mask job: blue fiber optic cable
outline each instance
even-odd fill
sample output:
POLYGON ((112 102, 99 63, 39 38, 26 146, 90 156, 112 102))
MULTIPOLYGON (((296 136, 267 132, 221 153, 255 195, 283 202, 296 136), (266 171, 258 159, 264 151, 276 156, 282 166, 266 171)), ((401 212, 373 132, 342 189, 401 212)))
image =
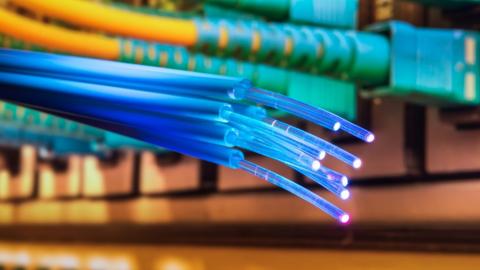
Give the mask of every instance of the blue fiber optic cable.
POLYGON ((181 138, 149 130, 141 130, 130 127, 122 126, 111 122, 98 119, 93 119, 77 115, 73 115, 46 110, 46 112, 70 119, 84 124, 106 129, 119 134, 141 140, 151 144, 170 149, 179 153, 191 156, 234 169, 238 168, 238 161, 243 159, 243 154, 240 150, 206 142, 198 141, 187 138, 181 138))
POLYGON ((262 119, 262 121, 269 125, 277 128, 283 131, 285 135, 290 136, 306 143, 307 144, 316 146, 325 151, 329 154, 338 159, 354 167, 355 168, 359 168, 361 165, 361 159, 342 149, 316 136, 297 128, 282 122, 276 119, 267 117, 262 119))
MULTIPOLYGON (((268 130, 269 126, 265 125, 264 123, 252 118, 247 117, 233 112, 226 114, 225 117, 229 122, 229 123, 238 128, 248 132, 251 129, 253 133, 257 135, 256 137, 262 136, 264 132, 270 142, 267 147, 282 147, 284 155, 279 155, 275 158, 282 162, 286 156, 290 157, 301 164, 313 170, 318 170, 320 164, 318 156, 310 156, 309 151, 304 151, 297 146, 304 146, 294 141, 290 142, 280 137, 275 135, 273 131, 268 130)), ((251 143, 251 140, 246 140, 245 143, 251 143)), ((249 133, 243 133, 245 138, 245 135, 249 133)), ((316 155, 319 153, 315 152, 316 155)))
POLYGON ((182 115, 189 117, 207 120, 221 120, 220 116, 222 111, 231 107, 228 103, 188 97, 183 97, 128 89, 87 83, 63 80, 28 75, 0 72, 0 83, 5 86, 15 87, 19 86, 31 89, 30 94, 34 97, 39 95, 48 96, 58 99, 63 98, 70 98, 74 99, 89 98, 98 102, 107 102, 112 104, 116 104, 140 110, 146 110, 169 114, 182 115))
POLYGON ((229 120, 233 120, 232 124, 246 127, 251 128, 254 133, 258 136, 266 136, 270 138, 275 137, 277 143, 283 146, 286 150, 293 149, 299 150, 306 153, 314 158, 319 160, 323 160, 326 156, 326 152, 322 149, 313 145, 307 143, 291 136, 287 136, 281 131, 270 125, 266 125, 263 121, 259 121, 256 119, 261 119, 268 118, 265 116, 260 117, 263 113, 264 108, 259 108, 258 112, 251 112, 252 118, 242 116, 241 112, 235 116, 231 116, 229 120))
POLYGON ((317 124, 325 127, 331 130, 336 131, 341 128, 341 124, 336 118, 332 117, 332 114, 324 110, 315 108, 304 103, 299 102, 277 93, 272 92, 258 88, 250 88, 246 94, 246 99, 250 101, 266 105, 266 106, 287 112, 313 122, 317 124))
POLYGON ((299 151, 308 155, 312 158, 318 160, 323 160, 326 156, 326 152, 322 149, 306 144, 302 141, 296 140, 291 138, 287 136, 283 136, 276 130, 273 132, 266 132, 262 129, 258 130, 253 129, 255 130, 251 131, 257 135, 257 136, 262 137, 262 136, 267 138, 266 141, 273 141, 272 139, 282 148, 286 151, 290 151, 299 154, 299 151))
POLYGON ((343 200, 347 200, 350 196, 350 192, 340 183, 335 181, 330 180, 315 173, 304 169, 299 167, 295 165, 290 165, 292 168, 298 171, 306 176, 318 184, 322 186, 331 192, 339 197, 343 200))
POLYGON ((211 98, 226 98, 240 100, 245 99, 287 112, 333 130, 341 129, 368 142, 374 141, 374 134, 344 119, 329 112, 292 99, 277 93, 253 87, 248 80, 233 79, 225 76, 200 74, 193 72, 183 71, 113 62, 104 60, 89 59, 71 56, 58 56, 35 52, 33 56, 22 61, 21 57, 25 58, 30 54, 19 51, 2 49, 0 53, 4 56, 13 56, 9 57, 0 57, 6 60, 0 59, 0 67, 20 69, 24 72, 39 72, 43 75, 54 76, 67 76, 71 80, 74 75, 76 80, 83 81, 94 80, 88 82, 107 84, 113 86, 120 86, 148 91, 160 92, 165 91, 169 93, 184 94, 196 96, 207 96, 211 98), (38 61, 34 61, 31 57, 39 57, 38 61), (205 86, 210 79, 209 86, 205 86), (49 61, 39 61, 45 59, 49 61), (188 86, 192 88, 187 90, 188 86))
MULTIPOLYGON (((292 137, 284 136, 280 133, 281 131, 265 123, 254 118, 250 118, 236 113, 232 113, 227 110, 225 110, 224 118, 228 120, 231 124, 237 127, 242 127, 253 130, 253 132, 259 136, 263 135, 267 136, 271 140, 275 138, 276 143, 283 146, 288 151, 294 152, 298 155, 304 153, 308 155, 300 155, 300 157, 305 157, 310 156, 312 161, 311 164, 316 160, 322 160, 325 156, 325 151, 311 145, 307 145, 302 141, 292 137)), ((303 159, 306 161, 308 159, 303 159)))
POLYGON ((302 168, 306 170, 313 171, 317 171, 321 165, 319 161, 305 153, 287 150, 281 147, 274 141, 268 144, 263 143, 256 138, 249 137, 243 134, 237 137, 236 145, 240 147, 251 151, 271 158, 279 161, 283 163, 293 163, 302 168))
POLYGON ((22 72, 58 78, 72 79, 85 82, 104 84, 112 86, 132 88, 153 92, 172 93, 180 95, 202 96, 221 99, 241 99, 244 95, 245 91, 252 86, 247 80, 224 76, 178 70, 125 63, 104 60, 52 54, 37 52, 29 52, 7 49, 0 49, 0 68, 16 70, 22 72))
POLYGON ((341 185, 345 187, 349 184, 349 180, 347 176, 329 168, 322 165, 317 173, 321 173, 320 172, 326 175, 330 179, 340 181, 341 185))
POLYGON ((341 222, 342 223, 347 223, 349 220, 349 215, 342 210, 314 193, 303 187, 291 181, 284 177, 246 160, 239 161, 239 168, 252 174, 253 175, 265 180, 290 192, 295 195, 314 205, 341 222))
POLYGON ((258 88, 250 88, 247 92, 246 99, 251 101, 260 103, 270 107, 278 109, 287 112, 305 119, 317 124, 328 128, 335 131, 340 130, 340 129, 345 131, 356 137, 368 142, 372 142, 374 139, 374 134, 340 117, 325 110, 311 106, 307 104, 279 94, 258 88))
POLYGON ((268 116, 267 111, 263 108, 258 106, 242 104, 240 103, 231 103, 233 110, 234 111, 240 114, 258 119, 262 119, 268 116))
MULTIPOLYGON (((198 121, 194 124, 185 119, 165 118, 166 116, 158 115, 147 113, 139 113, 134 111, 122 110, 114 105, 106 108, 99 106, 93 101, 88 104, 88 111, 83 105, 58 103, 49 99, 45 101, 43 97, 37 97, 35 101, 43 106, 35 106, 23 103, 22 105, 31 107, 57 115, 62 112, 61 116, 70 119, 77 115, 94 120, 99 120, 120 126, 148 130, 166 135, 178 137, 185 137, 188 133, 188 139, 202 142, 206 142, 226 146, 232 146, 231 142, 236 134, 234 129, 225 124, 211 121, 198 121)), ((0 93, 0 97, 4 97, 4 93, 0 93)), ((17 96, 17 99, 21 97, 17 96)))
POLYGON ((238 146, 248 150, 280 161, 310 178, 330 191, 343 199, 347 199, 349 195, 348 191, 345 190, 345 182, 341 179, 334 177, 319 170, 321 168, 325 168, 318 162, 315 170, 305 164, 299 163, 295 156, 286 154, 285 150, 277 147, 273 144, 269 144, 256 139, 252 139, 247 136, 239 136, 237 139, 238 146))

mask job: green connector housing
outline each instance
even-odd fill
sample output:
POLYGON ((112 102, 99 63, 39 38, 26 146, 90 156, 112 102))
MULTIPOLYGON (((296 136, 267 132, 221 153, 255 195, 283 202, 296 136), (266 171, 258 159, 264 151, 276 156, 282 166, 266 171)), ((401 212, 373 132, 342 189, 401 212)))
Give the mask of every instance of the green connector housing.
POLYGON ((233 10, 239 10, 249 12, 263 16, 269 19, 286 21, 284 20, 289 20, 296 23, 317 25, 335 28, 353 29, 357 27, 358 0, 207 0, 207 2, 216 5, 229 8, 233 10))
POLYGON ((347 119, 351 121, 355 121, 357 117, 357 88, 355 84, 326 77, 314 76, 307 74, 295 72, 290 72, 290 77, 288 91, 287 95, 293 98, 317 107, 320 107, 347 119))
POLYGON ((294 22, 312 24, 336 28, 354 29, 357 27, 358 7, 358 0, 291 0, 289 12, 289 19, 294 22))
POLYGON ((104 146, 108 149, 122 149, 124 148, 140 150, 154 150, 157 152, 166 150, 152 144, 148 143, 135 139, 119 134, 111 132, 105 131, 102 140, 102 146, 104 146))
POLYGON ((416 103, 446 107, 464 105, 480 105, 480 89, 479 78, 480 74, 479 63, 480 51, 478 45, 480 38, 478 33, 470 31, 423 28, 418 28, 402 22, 390 22, 372 26, 370 30, 390 36, 391 52, 391 63, 389 81, 388 85, 376 88, 373 92, 368 94, 372 96, 395 96, 416 103))
POLYGON ((231 9, 216 5, 205 3, 203 6, 203 13, 205 17, 214 18, 224 18, 244 20, 263 20, 261 16, 259 15, 254 14, 234 9, 231 9))
POLYGON ((232 57, 242 60, 276 66, 283 68, 290 68, 314 74, 327 74, 341 79, 364 83, 369 85, 382 84, 387 80, 389 69, 389 49, 388 39, 384 36, 366 32, 336 30, 286 24, 275 24, 258 21, 237 21, 221 19, 202 19, 196 21, 198 32, 198 41, 195 49, 209 55, 220 55, 224 57, 232 57))
POLYGON ((195 17, 201 15, 197 12, 193 12, 195 11, 190 12, 184 11, 180 12, 173 10, 167 10, 160 8, 149 7, 143 6, 133 6, 128 4, 116 2, 114 3, 110 3, 111 6, 117 8, 145 14, 156 16, 168 17, 177 18, 182 18, 187 19, 195 17))
POLYGON ((288 18, 289 11, 290 5, 290 0, 232 0, 206 0, 207 3, 209 3, 229 8, 234 10, 238 10, 255 13, 256 14, 263 15, 269 18, 274 19, 280 20, 288 18))

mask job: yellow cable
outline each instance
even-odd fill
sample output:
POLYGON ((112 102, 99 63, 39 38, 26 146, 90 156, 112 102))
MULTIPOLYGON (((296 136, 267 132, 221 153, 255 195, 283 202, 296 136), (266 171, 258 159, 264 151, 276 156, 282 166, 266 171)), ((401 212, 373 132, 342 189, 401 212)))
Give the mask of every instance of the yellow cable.
POLYGON ((0 8, 0 32, 7 35, 48 49, 57 50, 68 53, 85 56, 114 60, 118 59, 120 55, 120 46, 119 41, 113 38, 108 38, 101 35, 77 32, 64 29, 60 27, 46 25, 26 18, 4 9, 0 8))
POLYGON ((197 40, 197 31, 195 23, 191 20, 172 18, 166 18, 136 13, 92 2, 79 0, 10 0, 14 5, 42 13, 47 16, 56 18, 77 25, 121 35, 141 39, 165 43, 176 44, 187 46, 194 46, 197 40))

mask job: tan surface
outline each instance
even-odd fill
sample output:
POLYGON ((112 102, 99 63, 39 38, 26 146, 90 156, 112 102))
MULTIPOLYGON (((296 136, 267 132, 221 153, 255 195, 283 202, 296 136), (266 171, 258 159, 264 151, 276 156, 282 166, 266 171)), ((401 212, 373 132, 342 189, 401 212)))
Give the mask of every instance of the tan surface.
POLYGON ((77 268, 71 269, 93 269, 91 264, 107 263, 110 267, 99 269, 126 270, 130 269, 167 270, 284 270, 331 269, 368 270, 395 270, 436 269, 475 270, 480 268, 480 255, 474 255, 431 253, 358 251, 301 249, 234 248, 230 247, 186 247, 164 246, 132 246, 58 245, 0 244, 0 259, 19 264, 24 263, 30 266, 37 265, 41 262, 48 261, 60 261, 56 265, 64 261, 69 257, 70 262, 75 261, 77 268))

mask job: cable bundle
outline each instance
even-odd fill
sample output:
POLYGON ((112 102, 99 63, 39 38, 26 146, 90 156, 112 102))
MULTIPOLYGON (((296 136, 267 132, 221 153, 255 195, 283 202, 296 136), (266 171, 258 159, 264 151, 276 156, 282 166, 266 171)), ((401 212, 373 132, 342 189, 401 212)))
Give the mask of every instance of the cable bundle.
POLYGON ((268 116, 263 108, 252 105, 254 103, 278 109, 315 123, 333 131, 343 130, 367 142, 374 141, 374 134, 327 111, 310 106, 279 94, 255 87, 248 80, 212 75, 75 57, 1 49, 0 54, 0 98, 138 139, 185 154, 232 168, 243 170, 283 188, 309 202, 343 223, 349 220, 348 214, 309 190, 273 172, 245 159, 241 149, 252 151, 270 158, 278 160, 310 178, 343 199, 348 199, 349 193, 345 187, 348 183, 347 177, 321 165, 320 161, 328 154, 356 168, 361 167, 361 159, 322 139, 268 116))
MULTIPOLYGON (((329 74, 341 78, 369 84, 381 84, 388 80, 390 65, 390 45, 386 37, 368 32, 331 30, 315 27, 276 23, 267 23, 259 21, 219 19, 211 18, 175 18, 142 14, 92 2, 77 0, 65 0, 61 2, 53 0, 9 0, 10 5, 39 13, 47 17, 57 19, 70 24, 104 32, 109 34, 161 43, 180 45, 212 54, 238 58, 259 63, 268 63, 277 66, 292 68, 317 74, 329 74)), ((52 28, 45 31, 44 35, 38 36, 35 30, 40 28, 13 16, 7 12, 0 12, 4 20, 0 20, 1 32, 40 45, 56 40, 53 48, 66 49, 71 53, 101 56, 103 58, 113 59, 118 53, 117 44, 110 38, 105 37, 98 39, 84 33, 84 42, 78 40, 73 44, 69 44, 75 37, 69 33, 54 36, 58 29, 52 28), (79 46, 91 40, 98 44, 98 48, 79 46), (30 29, 26 31, 21 29, 26 27, 30 29)))

